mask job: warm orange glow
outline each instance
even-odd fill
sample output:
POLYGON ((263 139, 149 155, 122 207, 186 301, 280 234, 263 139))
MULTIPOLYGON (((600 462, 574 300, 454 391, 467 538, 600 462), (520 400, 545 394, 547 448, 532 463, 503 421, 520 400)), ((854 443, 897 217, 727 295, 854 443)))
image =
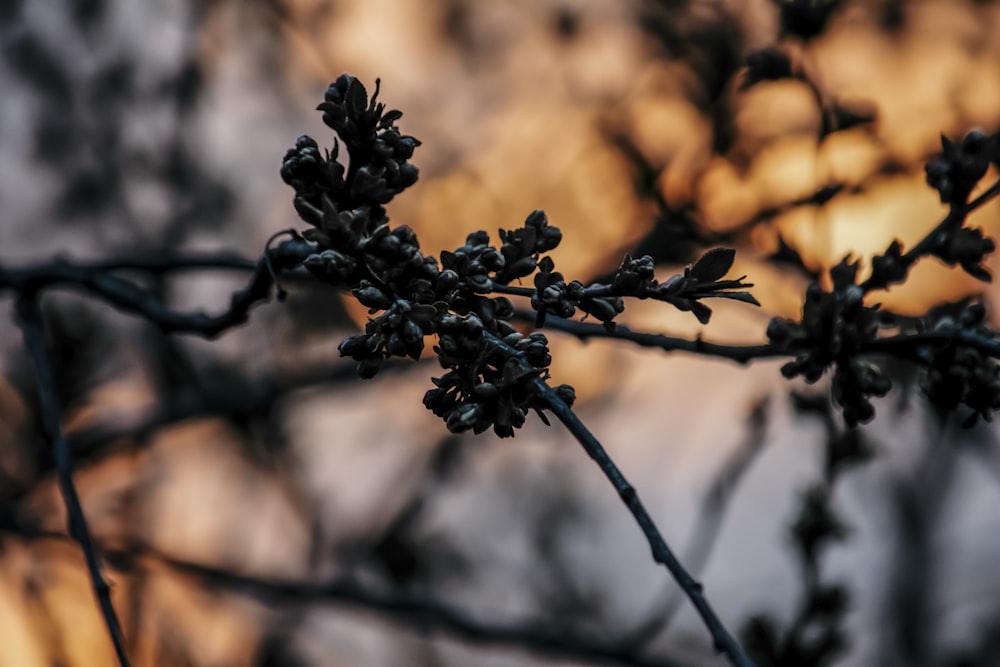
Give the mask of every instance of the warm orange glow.
MULTIPOLYGON (((387 207, 393 225, 411 225, 429 256, 460 246, 471 231, 515 228, 533 209, 543 209, 565 239, 552 256, 565 278, 585 281, 614 269, 656 225, 661 206, 690 214, 707 236, 739 251, 731 276, 746 275, 762 308, 715 299, 709 326, 653 300, 630 304, 620 321, 637 330, 737 344, 762 343, 770 316, 795 318, 801 311, 806 275, 766 260, 782 239, 799 252, 807 268, 821 273, 850 255, 868 276, 871 259, 896 239, 909 249, 948 212, 926 182, 922 164, 940 148, 940 136, 1000 128, 1000 7, 943 0, 906 3, 907 22, 894 34, 880 27, 873 3, 852 2, 820 39, 789 46, 794 66, 816 83, 816 90, 799 80, 766 81, 742 90, 745 52, 774 43, 778 29, 771 1, 696 3, 676 24, 685 29, 729 20, 738 49, 728 66, 721 46, 683 34, 672 41, 644 32, 630 2, 566 1, 289 0, 264 11, 240 2, 205 3, 208 17, 190 43, 208 86, 184 138, 236 189, 233 218, 211 228, 177 232, 180 248, 223 248, 255 255, 272 231, 300 225, 276 173, 281 150, 307 131, 326 146, 333 138, 312 110, 329 81, 349 70, 372 89, 380 76, 383 102, 405 112, 399 126, 424 142, 414 157, 421 180, 387 207), (875 112, 873 122, 819 136, 837 122, 833 109, 875 112), (814 201, 823 188, 838 189, 829 201, 814 201)), ((432 476, 427 470, 446 430, 419 402, 436 367, 372 384, 291 390, 280 401, 153 429, 142 442, 121 438, 106 456, 75 471, 92 530, 102 545, 116 550, 138 545, 175 557, 268 577, 318 581, 357 566, 432 476)), ((594 430, 606 435, 677 535, 685 531, 714 470, 741 438, 744 424, 732 415, 777 390, 779 365, 765 362, 751 369, 604 341, 581 342, 552 333, 552 381, 572 384, 594 430)), ((64 537, 66 513, 52 471, 39 475, 31 407, 13 381, 0 381, 0 483, 50 535, 22 540, 0 535, 0 665, 110 665, 114 658, 76 546, 64 537)), ((122 368, 101 376, 65 405, 64 428, 74 437, 99 426, 139 423, 156 409, 166 388, 191 383, 194 405, 232 367, 247 372, 225 379, 234 384, 336 365, 342 322, 311 337, 301 335, 287 309, 254 310, 251 324, 216 341, 178 342, 192 368, 180 364, 153 331, 122 328, 113 351, 122 368)), ((556 448, 559 436, 535 423, 507 450, 482 444, 465 480, 445 479, 421 539, 450 535, 473 567, 484 565, 485 593, 463 583, 447 593, 475 608, 524 611, 533 600, 508 593, 510 572, 535 556, 526 536, 487 524, 524 511, 526 491, 499 487, 557 471, 585 491, 565 502, 577 512, 618 517, 580 452, 556 448)), ((124 621, 136 667, 172 665, 171 641, 206 665, 249 665, 278 615, 250 596, 223 593, 142 553, 106 566, 120 610, 141 599, 144 612, 124 621)), ((736 553, 709 570, 734 616, 757 603, 730 571, 786 582, 782 550, 787 499, 815 475, 820 427, 802 424, 783 404, 770 436, 777 443, 729 527, 728 538, 753 554, 736 553)), ((47 257, 66 250, 101 257, 136 238, 158 239, 139 214, 105 235, 86 227, 57 227, 41 206, 0 234, 1 246, 47 257)), ((934 259, 919 263, 907 283, 869 297, 894 311, 917 316, 934 304, 981 293, 996 313, 1000 291, 934 259)), ((359 638, 326 618, 307 617, 300 625, 323 664, 354 664, 355 654, 386 656, 384 629, 359 638), (328 645, 337 632, 346 636, 340 653, 328 645)), ((630 563, 600 579, 587 559, 611 546, 582 530, 567 549, 585 581, 651 595, 645 572, 630 563)), ((217 310, 238 278, 158 284, 176 306, 217 310)), ((149 40, 149 61, 164 59, 157 14, 137 9, 122 45, 149 40)), ((1000 203, 995 201, 971 215, 970 225, 1000 236, 1000 203)), ((610 595, 608 607, 625 618, 642 610, 610 595)), ((336 304, 291 288, 309 310, 336 304)), ((348 299, 349 316, 363 325, 368 310, 348 299)), ((659 280, 684 271, 683 263, 661 264, 659 280)), ((698 255, 690 242, 662 255, 698 255)), ((24 374, 14 359, 4 371, 24 374)))

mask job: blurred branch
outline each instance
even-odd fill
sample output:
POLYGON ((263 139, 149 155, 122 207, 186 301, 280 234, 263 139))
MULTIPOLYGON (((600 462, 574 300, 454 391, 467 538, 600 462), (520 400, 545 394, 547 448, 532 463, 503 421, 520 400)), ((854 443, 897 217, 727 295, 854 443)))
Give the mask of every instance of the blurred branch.
POLYGON ((932 607, 937 589, 935 578, 939 574, 934 552, 934 537, 946 505, 958 479, 957 470, 960 460, 953 441, 954 425, 947 415, 930 413, 929 418, 937 421, 927 427, 938 432, 928 440, 912 471, 892 481, 890 488, 891 508, 897 519, 896 543, 894 547, 896 567, 892 568, 887 587, 885 603, 889 609, 881 649, 887 653, 881 657, 889 664, 904 664, 910 667, 921 667, 941 663, 934 656, 933 648, 937 635, 932 607))
MULTIPOLYGON (((313 246, 298 236, 264 252, 256 264, 248 285, 233 295, 228 309, 219 315, 211 316, 200 312, 182 313, 172 310, 148 291, 136 284, 112 274, 112 268, 157 271, 169 270, 165 263, 149 260, 142 262, 128 260, 99 265, 76 264, 61 260, 20 269, 0 268, 0 289, 37 292, 45 288, 64 286, 82 290, 100 297, 123 311, 138 315, 157 325, 165 332, 195 333, 209 338, 217 336, 226 330, 247 321, 250 307, 268 297, 278 272, 296 267, 315 251, 313 246)), ((195 258, 184 268, 210 268, 202 259, 195 258)), ((222 268, 247 268, 243 263, 235 267, 231 258, 223 262, 222 268)))
POLYGON ((70 447, 62 433, 60 412, 51 365, 45 346, 44 327, 40 310, 37 301, 38 295, 31 291, 18 291, 17 310, 25 348, 32 360, 37 378, 42 425, 54 455, 60 488, 67 514, 67 524, 69 536, 80 544, 93 590, 121 667, 128 667, 129 663, 122 632, 111 598, 109 585, 102 576, 100 558, 90 533, 73 479, 73 466, 70 447))
POLYGON ((300 582, 242 575, 222 568, 175 559, 142 546, 108 552, 109 559, 123 570, 131 570, 140 558, 150 558, 176 571, 203 579, 207 585, 251 595, 267 604, 286 604, 290 605, 321 604, 343 605, 380 614, 397 623, 444 634, 474 644, 505 646, 565 660, 572 660, 590 664, 612 664, 639 667, 680 667, 678 663, 661 658, 646 657, 638 653, 625 650, 615 643, 602 642, 589 635, 576 634, 557 627, 539 627, 536 622, 529 625, 497 625, 477 620, 455 607, 426 597, 371 590, 348 579, 337 579, 324 583, 300 582))
MULTIPOLYGON (((209 388, 184 392, 176 396, 163 399, 157 406, 130 423, 112 426, 99 425, 70 433, 67 438, 78 466, 98 462, 115 449, 114 445, 117 441, 128 440, 139 446, 159 429, 191 419, 240 416, 264 411, 294 391, 316 386, 332 386, 360 381, 353 365, 343 364, 333 368, 313 369, 288 377, 270 376, 248 380, 237 387, 230 384, 214 389, 209 388)), ((389 361, 382 370, 389 373, 419 368, 422 364, 389 361)))

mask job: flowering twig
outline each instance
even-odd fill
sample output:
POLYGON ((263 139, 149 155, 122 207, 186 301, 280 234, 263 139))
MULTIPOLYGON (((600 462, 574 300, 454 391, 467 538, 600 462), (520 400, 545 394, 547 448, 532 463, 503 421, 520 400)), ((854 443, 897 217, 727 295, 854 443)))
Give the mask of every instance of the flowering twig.
POLYGON ((693 313, 704 324, 712 313, 703 298, 728 298, 756 304, 742 279, 724 279, 734 261, 734 250, 715 249, 663 284, 654 279, 652 258, 626 256, 610 283, 586 285, 576 280, 567 281, 545 253, 559 245, 562 235, 539 210, 528 216, 523 227, 500 231, 501 247, 492 246, 485 231, 471 233, 462 248, 440 254, 441 262, 421 252, 415 233, 405 226, 391 229, 383 206, 417 179, 417 168, 408 162, 418 141, 399 132, 394 123, 402 115, 377 102, 378 86, 370 100, 362 83, 345 73, 327 89, 321 108, 326 124, 339 135, 332 152, 321 153, 314 139, 301 136, 284 157, 281 174, 295 192, 294 205, 301 218, 312 227, 303 236, 317 245, 317 251, 304 265, 322 281, 349 289, 372 314, 363 333, 346 339, 340 347, 341 354, 356 359, 361 377, 374 377, 385 360, 396 357, 420 358, 426 336, 437 335, 434 351, 446 373, 434 380, 435 387, 426 393, 423 401, 454 433, 492 429, 501 437, 513 436, 532 409, 547 423, 542 410, 552 411, 594 459, 618 492, 649 541, 655 561, 666 566, 693 602, 719 649, 738 667, 752 664, 716 616, 698 584, 676 559, 635 492, 596 439, 570 409, 576 394, 570 386, 549 387, 546 381, 551 360, 545 336, 537 331, 525 336, 509 323, 514 307, 505 295, 529 297, 539 328, 549 315, 568 319, 581 310, 599 320, 608 331, 616 330, 615 318, 624 308, 624 298, 656 299, 693 313), (336 161, 342 140, 351 159, 347 170, 336 161), (534 288, 513 287, 509 283, 533 275, 534 288))

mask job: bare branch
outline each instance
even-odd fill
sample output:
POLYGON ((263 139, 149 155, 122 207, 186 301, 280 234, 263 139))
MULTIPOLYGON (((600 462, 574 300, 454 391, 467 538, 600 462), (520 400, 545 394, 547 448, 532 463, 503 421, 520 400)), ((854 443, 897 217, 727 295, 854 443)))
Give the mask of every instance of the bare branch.
POLYGON ((109 585, 102 575, 99 555, 90 533, 73 479, 73 467, 70 448, 62 433, 59 402, 56 394, 54 376, 45 346, 44 327, 36 294, 20 292, 18 296, 17 311, 25 348, 31 358, 37 377, 42 424, 53 451, 60 488, 67 514, 68 534, 81 545, 92 587, 121 667, 129 667, 123 634, 111 598, 109 585))

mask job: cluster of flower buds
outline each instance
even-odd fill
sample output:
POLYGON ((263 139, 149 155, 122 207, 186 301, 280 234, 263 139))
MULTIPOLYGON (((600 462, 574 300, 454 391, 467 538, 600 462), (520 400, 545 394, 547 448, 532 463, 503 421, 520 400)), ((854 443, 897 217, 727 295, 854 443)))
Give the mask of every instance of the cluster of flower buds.
POLYGON ((523 227, 508 231, 501 229, 499 233, 502 244, 500 250, 505 261, 504 266, 497 274, 496 281, 501 284, 508 284, 514 280, 527 276, 535 271, 540 254, 556 248, 561 241, 562 235, 560 229, 549 225, 546 214, 540 210, 534 210, 527 218, 523 227))
POLYGON ((355 296, 365 305, 374 308, 386 308, 381 314, 368 320, 364 334, 347 337, 338 347, 342 356, 348 356, 359 362, 358 373, 362 378, 370 378, 375 376, 386 358, 394 356, 418 359, 423 351, 425 336, 434 332, 433 320, 439 311, 433 305, 415 304, 405 299, 390 301, 385 293, 368 281, 363 281, 354 291, 355 296))
POLYGON ((931 159, 925 166, 927 183, 938 191, 942 202, 953 206, 963 205, 978 182, 985 174, 991 161, 997 161, 997 137, 990 137, 977 130, 969 132, 961 141, 953 141, 942 135, 942 152, 931 159))
POLYGON ((433 302, 431 286, 439 275, 438 264, 434 258, 422 254, 415 233, 406 225, 390 230, 386 223, 376 228, 368 237, 364 238, 359 247, 369 275, 374 274, 389 291, 396 295, 411 299, 420 303, 428 303, 433 302))
POLYGON ((363 83, 348 74, 342 74, 326 91, 323 102, 317 108, 323 112, 324 123, 334 130, 348 146, 363 145, 370 151, 364 163, 350 166, 355 178, 349 179, 350 193, 353 199, 360 202, 380 205, 388 202, 397 194, 417 181, 418 169, 407 161, 420 142, 414 138, 400 134, 393 124, 403 115, 397 109, 386 112, 383 104, 377 102, 379 91, 379 80, 370 101, 363 83))
POLYGON ((334 249, 350 255, 363 238, 385 222, 384 204, 418 179, 418 169, 407 161, 420 142, 413 137, 402 135, 393 123, 403 115, 395 110, 385 111, 384 105, 377 102, 378 83, 370 101, 362 82, 344 73, 326 91, 324 102, 319 105, 325 123, 336 132, 352 157, 348 170, 338 161, 340 143, 335 140, 332 153, 321 154, 317 142, 303 135, 284 156, 280 172, 283 180, 295 190, 294 206, 300 217, 314 228, 305 236, 323 249, 334 249))
MULTIPOLYGON (((318 248, 304 263, 309 271, 327 282, 350 289, 354 297, 370 310, 364 333, 343 340, 339 352, 356 360, 361 377, 373 377, 389 357, 420 358, 427 335, 439 337, 434 350, 447 372, 425 396, 425 405, 445 420, 450 430, 481 432, 491 426, 504 438, 523 423, 528 410, 541 408, 538 380, 546 378, 551 361, 545 336, 537 332, 525 336, 507 322, 515 312, 510 299, 495 293, 527 294, 529 289, 509 287, 511 282, 534 275, 531 299, 540 326, 548 312, 568 319, 579 310, 613 328, 615 317, 624 310, 623 296, 660 299, 694 312, 704 323, 711 311, 697 300, 715 296, 756 302, 749 293, 728 291, 751 286, 736 280, 721 280, 733 263, 734 250, 710 251, 681 275, 661 286, 655 280, 651 257, 626 258, 610 285, 567 282, 546 253, 559 245, 562 235, 541 210, 530 213, 521 228, 500 231, 500 248, 494 247, 485 231, 473 232, 455 252, 441 252, 440 262, 421 253, 415 233, 406 226, 390 228, 383 205, 416 180, 417 170, 408 161, 419 141, 399 133, 393 124, 402 115, 377 102, 378 88, 370 100, 361 82, 345 74, 330 86, 318 108, 349 154, 347 169, 337 160, 340 143, 335 139, 332 153, 321 154, 315 140, 302 136, 282 161, 281 176, 295 191, 294 207, 313 228, 302 235, 318 248)), ((567 403, 573 399, 572 389, 564 386, 555 390, 567 403)))
MULTIPOLYGON (((577 308, 601 321, 607 328, 613 328, 613 319, 624 310, 624 301, 620 296, 612 294, 593 294, 594 290, 588 293, 582 282, 574 280, 567 283, 561 273, 554 270, 554 264, 549 257, 544 257, 538 264, 538 271, 534 277, 535 290, 531 300, 532 308, 537 312, 536 325, 541 326, 544 322, 546 314, 551 313, 563 318, 574 317, 577 308)), ((597 291, 601 291, 604 286, 597 286, 597 291)))
POLYGON ((943 231, 939 235, 932 253, 947 264, 952 265, 958 264, 970 275, 985 282, 991 282, 991 276, 989 272, 982 264, 984 257, 995 250, 995 242, 990 238, 985 237, 981 228, 961 227, 943 231))
POLYGON ((846 258, 829 271, 835 288, 829 293, 814 283, 808 287, 801 321, 795 322, 781 318, 772 318, 766 330, 771 344, 784 351, 796 352, 795 358, 782 367, 782 374, 789 379, 801 375, 809 384, 818 381, 829 367, 835 367, 832 390, 833 398, 842 409, 845 421, 850 425, 870 421, 874 416, 874 407, 869 399, 873 396, 884 396, 891 388, 891 382, 880 369, 866 358, 864 351, 877 336, 880 325, 879 308, 864 305, 864 291, 856 282, 858 263, 849 263, 846 258))
POLYGON ((972 411, 964 423, 967 428, 973 425, 981 418, 990 422, 992 412, 1000 408, 1000 368, 993 358, 976 348, 959 342, 957 334, 961 332, 991 340, 996 336, 984 323, 986 310, 979 302, 964 309, 957 319, 946 315, 937 320, 933 328, 934 332, 957 337, 954 343, 935 348, 930 356, 926 373, 920 385, 933 406, 944 412, 954 411, 961 404, 972 411))
POLYGON ((882 254, 872 258, 872 272, 866 283, 868 289, 881 289, 903 281, 907 276, 910 264, 903 256, 900 243, 894 240, 882 254))
POLYGON ((483 231, 477 231, 468 236, 464 245, 453 252, 443 251, 441 256, 443 284, 450 290, 457 290, 463 293, 487 294, 493 290, 494 284, 493 274, 503 270, 506 265, 506 260, 500 252, 489 244, 488 234, 483 231))
MULTIPOLYGON (((448 314, 438 320, 439 345, 435 348, 441 365, 450 370, 441 377, 433 379, 434 388, 426 392, 423 401, 426 407, 443 419, 451 432, 459 433, 471 430, 478 434, 490 428, 500 437, 514 436, 514 430, 523 425, 528 411, 536 407, 537 399, 536 379, 546 377, 551 360, 545 336, 538 331, 526 336, 512 330, 503 338, 503 344, 513 349, 515 354, 509 354, 487 340, 487 326, 474 314, 463 316, 448 314)), ((570 386, 562 385, 554 391, 570 405, 576 396, 570 386)))
POLYGON ((630 254, 626 254, 613 279, 612 286, 620 295, 641 298, 646 296, 649 289, 656 286, 656 282, 654 278, 654 263, 652 257, 645 255, 637 259, 633 259, 630 254))

